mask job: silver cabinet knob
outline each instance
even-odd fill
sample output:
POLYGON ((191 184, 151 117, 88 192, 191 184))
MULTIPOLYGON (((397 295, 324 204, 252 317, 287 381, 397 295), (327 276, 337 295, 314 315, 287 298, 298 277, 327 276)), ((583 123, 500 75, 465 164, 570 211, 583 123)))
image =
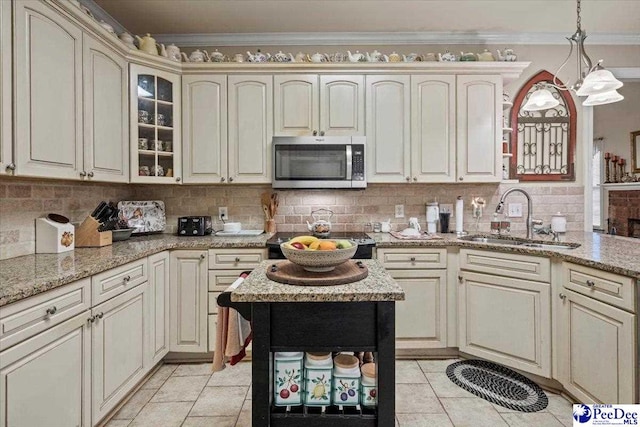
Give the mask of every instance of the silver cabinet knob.
POLYGON ((225 182, 225 178, 223 177, 221 177, 220 180, 220 182, 225 182))
POLYGON ((313 136, 317 136, 318 134, 317 130, 313 130, 312 133, 313 136))
POLYGON ((408 176, 404 179, 408 182, 410 182, 410 177, 408 176))
POLYGON ((204 255, 206 254, 201 254, 200 257, 201 260, 204 260, 206 256, 204 255))
POLYGON ((56 313, 57 312, 57 308, 56 306, 52 306, 46 310, 46 314, 48 315, 52 315, 56 313))
POLYGON ((124 277, 123 276, 123 281, 125 284, 129 282, 131 279, 132 278, 128 275, 124 277))
POLYGON ((410 260, 411 262, 415 262, 416 260, 416 258, 415 257, 411 257, 410 260))
POLYGON ((101 312, 97 314, 96 313, 96 318, 98 319, 102 319, 103 317, 103 313, 101 312))
POLYGON ((236 263, 240 262, 240 258, 238 257, 236 257, 235 260, 236 263))
POLYGON ((458 279, 459 283, 463 283, 464 279, 462 275, 458 275, 458 279))
POLYGON ((413 177, 413 181, 416 182, 417 182, 417 177, 413 177))
POLYGON ((319 135, 321 136, 325 136, 325 131, 320 131, 319 135))
POLYGON ((92 316, 86 320, 90 323, 94 323, 96 319, 96 316, 92 316))
POLYGON ((88 174, 84 171, 82 171, 78 174, 82 177, 84 177, 88 174))
POLYGON ((176 177, 176 182, 180 182, 181 180, 181 178, 180 177, 176 177))
POLYGON ((562 293, 560 293, 559 296, 560 299, 564 301, 564 299, 565 301, 567 297, 568 296, 562 293))
POLYGON ((464 179, 461 175, 459 178, 459 181, 463 181, 464 179))
POLYGON ((90 178, 94 177, 94 173, 95 172, 91 171, 86 175, 90 178))
POLYGON ((592 288, 595 287, 595 282, 591 280, 587 280, 586 283, 587 286, 592 288))
POLYGON ((233 182, 234 180, 233 176, 232 178, 231 176, 229 179, 229 182, 233 182))
POLYGON ((13 171, 15 171, 16 167, 17 166, 13 163, 11 163, 6 166, 6 169, 13 171))

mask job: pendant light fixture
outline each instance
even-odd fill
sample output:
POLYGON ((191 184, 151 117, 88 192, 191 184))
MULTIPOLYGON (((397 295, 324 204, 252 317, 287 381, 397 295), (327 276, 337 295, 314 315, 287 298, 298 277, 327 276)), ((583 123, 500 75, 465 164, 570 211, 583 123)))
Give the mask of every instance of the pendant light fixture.
POLYGON ((616 91, 624 84, 616 79, 611 72, 606 70, 601 66, 602 60, 598 61, 595 67, 584 49, 584 42, 587 36, 581 25, 581 0, 577 0, 577 28, 574 34, 566 39, 570 42, 570 53, 554 75, 552 83, 540 84, 535 92, 531 94, 527 102, 521 109, 528 111, 539 111, 555 107, 560 104, 547 87, 551 87, 564 91, 571 90, 575 92, 577 96, 588 96, 583 105, 587 106, 596 105, 601 105, 620 101, 625 98, 616 91), (573 54, 574 44, 577 51, 577 81, 570 86, 562 84, 558 79, 557 75, 567 63, 573 54))

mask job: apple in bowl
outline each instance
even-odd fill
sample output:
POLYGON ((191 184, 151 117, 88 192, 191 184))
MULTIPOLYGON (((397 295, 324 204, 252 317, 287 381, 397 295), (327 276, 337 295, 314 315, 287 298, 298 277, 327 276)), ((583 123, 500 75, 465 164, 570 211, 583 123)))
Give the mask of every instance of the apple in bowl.
POLYGON ((298 236, 280 245, 282 251, 284 255, 289 261, 302 267, 306 270, 312 272, 326 272, 334 270, 335 267, 351 259, 357 250, 357 243, 349 240, 319 239, 313 236, 298 236))

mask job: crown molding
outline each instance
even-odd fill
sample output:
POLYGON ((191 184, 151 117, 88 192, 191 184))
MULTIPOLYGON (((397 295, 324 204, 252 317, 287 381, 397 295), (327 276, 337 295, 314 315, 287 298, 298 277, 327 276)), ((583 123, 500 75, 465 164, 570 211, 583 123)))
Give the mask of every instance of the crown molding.
POLYGON ((611 71, 614 75, 618 79, 630 82, 640 82, 640 67, 610 67, 612 68, 607 67, 607 70, 611 71))
MULTIPOLYGON (((410 45, 439 44, 459 45, 463 44, 484 45, 566 45, 568 33, 526 33, 504 32, 500 33, 478 32, 336 32, 326 33, 315 32, 311 33, 229 33, 207 34, 161 34, 155 35, 156 40, 163 43, 174 43, 180 46, 188 47, 209 46, 247 46, 308 45, 333 46, 356 45, 410 45)), ((588 38, 588 45, 640 45, 640 34, 614 33, 591 34, 588 38)))

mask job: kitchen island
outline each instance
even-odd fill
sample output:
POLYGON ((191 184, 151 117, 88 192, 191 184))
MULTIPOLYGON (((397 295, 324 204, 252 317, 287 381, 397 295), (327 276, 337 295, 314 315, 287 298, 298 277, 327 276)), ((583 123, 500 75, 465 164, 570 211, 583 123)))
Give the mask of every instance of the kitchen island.
POLYGON ((252 426, 394 426, 395 411, 395 301, 404 299, 404 292, 377 260, 363 260, 369 271, 368 277, 350 284, 330 286, 297 286, 278 283, 267 278, 266 271, 275 261, 265 261, 249 275, 243 283, 230 293, 230 305, 245 314, 249 305, 253 329, 252 372, 252 426), (374 352, 376 356, 378 387, 378 404, 376 409, 356 409, 331 405, 326 411, 308 410, 304 407, 276 407, 273 403, 273 353, 292 351, 323 352, 351 351, 356 352, 374 352))

